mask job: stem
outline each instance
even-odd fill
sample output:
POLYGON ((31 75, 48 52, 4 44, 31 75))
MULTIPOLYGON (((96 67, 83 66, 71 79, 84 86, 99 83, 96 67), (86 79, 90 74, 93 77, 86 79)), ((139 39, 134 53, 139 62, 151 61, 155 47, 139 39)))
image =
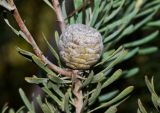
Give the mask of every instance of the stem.
MULTIPOLYGON (((74 87, 73 92, 76 97, 74 100, 75 107, 76 111, 76 113, 81 113, 81 112, 83 105, 83 94, 81 88, 80 89, 81 84, 81 80, 77 78, 77 75, 79 74, 74 74, 73 77, 75 77, 74 81, 73 81, 74 83, 74 87)), ((73 71, 73 72, 74 73, 76 70, 73 71)))
POLYGON ((61 31, 62 33, 64 30, 66 25, 65 24, 64 19, 62 15, 62 13, 59 2, 58 0, 52 0, 52 4, 54 8, 55 14, 56 12, 57 20, 58 20, 61 31))
POLYGON ((72 73, 71 71, 68 71, 61 68, 57 66, 51 62, 44 56, 42 52, 39 48, 32 36, 22 20, 22 19, 15 5, 15 9, 13 11, 13 15, 21 30, 25 35, 27 38, 28 39, 25 39, 32 47, 36 55, 41 59, 43 63, 48 65, 49 68, 60 74, 71 77, 72 73))

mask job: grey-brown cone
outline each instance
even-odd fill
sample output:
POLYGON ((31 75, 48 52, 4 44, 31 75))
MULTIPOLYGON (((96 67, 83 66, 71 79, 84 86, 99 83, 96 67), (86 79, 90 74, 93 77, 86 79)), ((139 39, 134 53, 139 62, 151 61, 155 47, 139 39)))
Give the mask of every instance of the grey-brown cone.
POLYGON ((68 67, 72 68, 73 69, 88 69, 98 61, 101 55, 103 50, 103 46, 102 37, 100 33, 95 29, 86 25, 80 24, 74 24, 67 27, 60 37, 59 44, 58 46, 60 55, 62 59, 68 67))

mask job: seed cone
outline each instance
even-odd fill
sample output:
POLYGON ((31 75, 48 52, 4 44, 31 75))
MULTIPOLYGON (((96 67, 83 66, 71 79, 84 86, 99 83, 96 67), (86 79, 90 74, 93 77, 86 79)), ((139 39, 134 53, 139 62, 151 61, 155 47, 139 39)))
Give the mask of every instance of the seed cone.
POLYGON ((61 34, 58 46, 61 58, 64 61, 67 66, 73 69, 88 69, 98 61, 101 55, 103 50, 103 46, 102 37, 100 33, 95 29, 86 25, 80 24, 74 24, 69 26, 68 26, 62 34, 61 34))

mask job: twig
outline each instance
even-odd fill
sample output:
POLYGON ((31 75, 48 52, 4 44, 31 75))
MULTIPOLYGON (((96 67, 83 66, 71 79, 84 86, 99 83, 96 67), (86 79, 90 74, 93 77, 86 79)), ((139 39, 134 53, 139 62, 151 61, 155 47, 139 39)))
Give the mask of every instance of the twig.
POLYGON ((58 0, 52 0, 52 4, 54 8, 54 10, 56 14, 59 24, 61 31, 62 32, 63 32, 66 26, 64 21, 64 17, 63 19, 62 13, 59 2, 58 0))
POLYGON ((42 61, 43 62, 48 65, 49 68, 60 74, 71 77, 72 73, 71 71, 68 71, 61 68, 57 66, 51 62, 44 56, 42 52, 37 45, 35 41, 27 28, 22 20, 22 19, 15 5, 14 4, 15 8, 13 11, 13 15, 20 28, 22 32, 26 35, 27 39, 26 41, 31 45, 35 53, 42 61))
POLYGON ((81 113, 81 112, 83 105, 83 94, 81 88, 80 89, 81 84, 81 80, 77 78, 78 74, 78 72, 79 71, 75 70, 72 72, 74 73, 73 77, 76 77, 73 79, 75 80, 71 82, 74 82, 73 86, 74 84, 73 92, 76 97, 74 101, 76 112, 77 113, 81 113))
MULTIPOLYGON (((73 87, 73 92, 76 97, 74 103, 75 101, 75 105, 76 113, 81 113, 82 108, 83 104, 83 97, 82 90, 80 88, 81 84, 81 80, 77 77, 81 77, 79 75, 79 71, 77 70, 72 70, 73 74, 72 72, 72 77, 76 79, 73 79, 72 81, 73 85, 74 89, 73 87)), ((57 16, 58 22, 59 20, 59 25, 61 29, 62 33, 64 31, 66 24, 65 26, 64 18, 63 18, 59 2, 58 0, 52 0, 52 4, 54 8, 55 12, 57 16)))
POLYGON ((84 3, 76 9, 69 14, 65 19, 65 20, 71 17, 76 14, 76 13, 86 9, 87 7, 91 5, 93 1, 91 0, 84 0, 84 3))

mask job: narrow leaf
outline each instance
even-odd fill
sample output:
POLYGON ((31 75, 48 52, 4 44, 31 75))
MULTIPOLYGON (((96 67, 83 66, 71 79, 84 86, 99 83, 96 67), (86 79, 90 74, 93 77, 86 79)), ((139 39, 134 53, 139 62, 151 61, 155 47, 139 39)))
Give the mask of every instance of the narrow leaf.
POLYGON ((29 83, 39 84, 43 83, 47 83, 48 82, 48 78, 39 78, 34 75, 32 76, 34 77, 25 77, 25 80, 29 83))
POLYGON ((146 48, 141 48, 138 53, 141 55, 144 55, 153 53, 157 51, 158 51, 158 47, 148 47, 146 48))
POLYGON ((137 68, 133 68, 129 70, 126 72, 124 72, 124 78, 128 78, 133 76, 137 74, 139 72, 139 68, 135 67, 137 68))
POLYGON ((54 10, 55 10, 51 3, 50 4, 49 0, 43 0, 48 6, 54 10))
POLYGON ((31 113, 35 113, 34 107, 32 105, 29 101, 24 92, 20 87, 19 92, 21 97, 24 103, 28 109, 31 113))
POLYGON ((64 109, 65 113, 71 113, 69 109, 69 92, 72 90, 68 90, 66 94, 65 93, 64 102, 64 109))
POLYGON ((54 83, 50 82, 48 83, 48 87, 53 89, 55 92, 56 93, 62 98, 64 98, 64 95, 57 84, 52 84, 54 83))
POLYGON ((153 104, 158 111, 159 111, 159 107, 158 109, 159 106, 159 103, 157 101, 159 100, 159 96, 158 98, 157 94, 152 93, 151 96, 151 97, 153 104))
POLYGON ((139 51, 139 47, 137 47, 133 49, 128 52, 128 53, 124 58, 124 60, 127 60, 136 55, 139 51))
POLYGON ((58 64, 61 68, 61 65, 60 58, 58 54, 55 50, 50 44, 47 40, 44 34, 42 32, 43 36, 43 37, 45 41, 48 46, 48 47, 53 55, 56 59, 58 62, 58 64))
POLYGON ((58 48, 59 36, 59 35, 57 31, 55 31, 55 41, 58 48))
POLYGON ((38 95, 36 99, 38 104, 39 104, 40 108, 42 109, 43 113, 51 113, 47 105, 43 103, 42 103, 40 95, 38 95))
POLYGON ((147 24, 147 26, 152 27, 160 27, 160 20, 156 21, 150 22, 147 24))
POLYGON ((17 113, 24 113, 22 112, 25 107, 26 106, 23 106, 19 108, 16 112, 17 113))
POLYGON ((15 113, 15 111, 12 107, 11 110, 10 108, 8 113, 15 113))
POLYGON ((143 105, 142 104, 141 100, 139 99, 138 98, 138 103, 139 109, 141 112, 142 113, 147 113, 147 112, 143 105))
POLYGON ((89 105, 92 105, 97 99, 101 91, 102 86, 101 85, 99 82, 95 90, 92 94, 88 101, 89 101, 89 105))
POLYGON ((47 87, 43 87, 42 90, 50 96, 61 108, 62 106, 62 101, 61 101, 57 98, 58 97, 54 95, 47 87))
POLYGON ((130 86, 128 87, 124 90, 118 95, 116 97, 109 101, 105 103, 104 103, 98 107, 95 108, 88 113, 90 113, 94 111, 102 108, 107 107, 112 104, 119 101, 120 100, 124 98, 129 94, 132 92, 134 87, 132 86, 130 86))
POLYGON ((6 23, 17 36, 20 36, 25 39, 29 44, 30 42, 26 36, 22 31, 18 31, 9 23, 8 19, 4 19, 6 23))
POLYGON ((112 106, 110 107, 109 107, 107 111, 103 112, 106 113, 116 113, 117 111, 117 107, 116 106, 112 106))
POLYGON ((137 24, 135 25, 134 30, 137 30, 138 29, 151 20, 157 11, 157 8, 156 11, 155 9, 153 13, 152 13, 147 17, 141 21, 137 24))
POLYGON ((114 73, 111 77, 107 79, 108 80, 104 82, 102 86, 102 88, 105 88, 106 87, 118 79, 122 74, 122 70, 120 69, 115 72, 114 73))
POLYGON ((117 90, 113 91, 110 92, 99 96, 99 101, 102 102, 110 100, 112 98, 118 94, 120 92, 117 90))
POLYGON ((155 31, 155 32, 146 37, 132 42, 124 44, 125 47, 130 47, 141 46, 139 45, 145 44, 149 42, 157 37, 159 33, 159 31, 155 31))
POLYGON ((93 79, 94 75, 94 72, 92 70, 91 72, 88 77, 89 78, 85 78, 87 79, 82 83, 81 88, 83 88, 87 86, 89 84, 90 84, 93 79))
POLYGON ((98 73, 100 74, 96 74, 93 79, 92 82, 92 83, 96 83, 101 81, 105 79, 105 75, 102 73, 98 73))
POLYGON ((93 12, 90 23, 90 26, 94 26, 96 21, 97 20, 100 9, 99 8, 100 1, 98 0, 94 0, 94 6, 95 4, 93 12))
POLYGON ((5 113, 7 111, 8 107, 8 105, 6 103, 2 108, 2 109, 1 113, 5 113))

